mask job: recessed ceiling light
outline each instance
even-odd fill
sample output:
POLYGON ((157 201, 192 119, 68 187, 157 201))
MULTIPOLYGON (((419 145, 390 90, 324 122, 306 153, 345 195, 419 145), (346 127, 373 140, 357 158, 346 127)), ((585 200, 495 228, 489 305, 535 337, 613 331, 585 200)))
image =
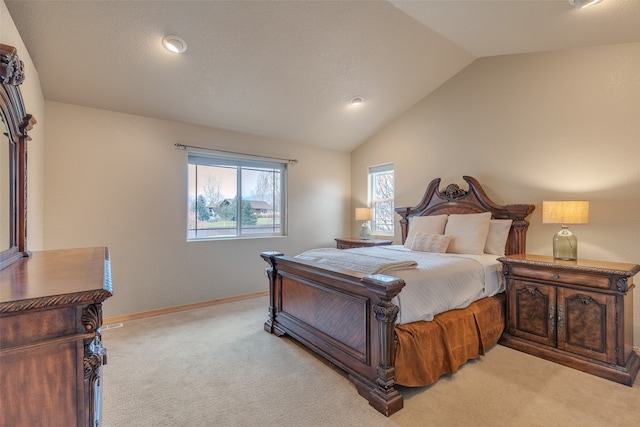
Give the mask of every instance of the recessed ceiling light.
POLYGON ((358 106, 362 104, 363 102, 363 98, 360 96, 354 96, 350 101, 350 105, 354 106, 358 106))
POLYGON ((166 35, 162 40, 162 45, 168 50, 174 53, 184 53, 187 49, 187 43, 181 38, 177 36, 173 35, 166 35))
POLYGON ((582 8, 596 4, 601 2, 603 0, 568 0, 570 4, 577 8, 582 8))

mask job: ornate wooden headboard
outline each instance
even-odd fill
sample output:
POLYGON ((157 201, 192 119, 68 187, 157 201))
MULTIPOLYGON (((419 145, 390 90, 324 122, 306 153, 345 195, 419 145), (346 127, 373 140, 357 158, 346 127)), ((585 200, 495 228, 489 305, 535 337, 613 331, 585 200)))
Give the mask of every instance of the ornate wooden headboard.
POLYGON ((462 177, 469 185, 469 190, 464 190, 456 184, 450 184, 441 192, 439 188, 441 179, 437 178, 430 182, 421 201, 415 207, 399 207, 394 210, 401 216, 400 223, 402 231, 402 243, 406 241, 409 225, 409 218, 413 216, 423 216, 443 214, 463 214, 491 212, 493 219, 512 219, 512 223, 506 247, 506 255, 524 253, 526 249, 526 232, 530 223, 524 219, 535 210, 535 206, 531 204, 498 205, 490 199, 475 178, 468 176, 462 177))

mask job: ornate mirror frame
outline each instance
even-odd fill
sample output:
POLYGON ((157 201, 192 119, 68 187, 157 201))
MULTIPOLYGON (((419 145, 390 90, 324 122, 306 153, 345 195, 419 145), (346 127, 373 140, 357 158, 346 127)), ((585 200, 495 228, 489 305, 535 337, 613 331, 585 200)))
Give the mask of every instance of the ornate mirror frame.
POLYGON ((30 138, 26 135, 36 122, 32 115, 26 114, 19 86, 24 80, 24 66, 18 57, 16 49, 11 46, 0 44, 0 114, 7 133, 0 135, 1 139, 7 138, 8 148, 0 147, 7 152, 8 164, 0 164, 0 170, 3 175, 1 182, 7 182, 8 186, 1 188, 2 200, 0 200, 0 208, 3 212, 6 231, 0 231, 9 235, 2 237, 0 251, 0 270, 29 255, 26 247, 27 225, 26 198, 27 164, 27 142, 30 138))

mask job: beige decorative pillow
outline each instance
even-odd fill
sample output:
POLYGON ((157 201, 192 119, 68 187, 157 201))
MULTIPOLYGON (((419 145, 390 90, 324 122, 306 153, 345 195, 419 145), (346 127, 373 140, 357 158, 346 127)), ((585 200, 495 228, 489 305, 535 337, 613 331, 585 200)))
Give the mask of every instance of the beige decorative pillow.
POLYGON ((431 234, 443 234, 448 215, 444 214, 442 215, 409 217, 409 221, 408 234, 404 246, 409 249, 411 249, 415 235, 420 232, 431 234))
POLYGON ((512 222, 512 220, 504 220, 491 219, 489 225, 489 230, 485 245, 484 252, 488 254, 505 255, 506 244, 509 234, 512 222))
POLYGON ((410 249, 414 251, 430 252, 435 253, 445 253, 453 237, 439 234, 431 234, 422 232, 418 232, 414 237, 412 245, 410 249))
POLYGON ((490 212, 474 214, 450 214, 443 234, 453 236, 453 240, 450 243, 447 252, 451 253, 468 254, 483 254, 488 233, 491 216, 490 212))

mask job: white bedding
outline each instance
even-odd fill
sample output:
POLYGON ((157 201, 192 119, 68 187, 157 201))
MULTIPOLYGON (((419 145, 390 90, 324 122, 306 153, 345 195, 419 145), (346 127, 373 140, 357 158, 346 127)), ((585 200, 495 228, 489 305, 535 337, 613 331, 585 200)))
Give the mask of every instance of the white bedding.
POLYGON ((414 260, 403 257, 398 257, 393 253, 378 254, 373 251, 368 251, 364 254, 357 251, 345 251, 334 248, 320 248, 310 250, 297 255, 296 258, 308 260, 336 267, 344 268, 364 274, 390 274, 397 270, 416 268, 418 263, 414 260))
MULTIPOLYGON (((416 261, 416 268, 396 269, 388 273, 405 281, 405 286, 393 302, 400 307, 397 323, 408 323, 421 320, 430 321, 437 314, 453 309, 464 308, 476 300, 496 294, 504 290, 500 263, 497 261, 498 255, 489 255, 443 254, 412 251, 400 245, 370 247, 341 250, 345 257, 350 253, 361 255, 371 255, 380 259, 393 260, 397 262, 416 261)), ((313 259, 313 250, 304 253, 304 259, 313 259)), ((330 260, 320 261, 313 260, 331 265, 330 260)))

